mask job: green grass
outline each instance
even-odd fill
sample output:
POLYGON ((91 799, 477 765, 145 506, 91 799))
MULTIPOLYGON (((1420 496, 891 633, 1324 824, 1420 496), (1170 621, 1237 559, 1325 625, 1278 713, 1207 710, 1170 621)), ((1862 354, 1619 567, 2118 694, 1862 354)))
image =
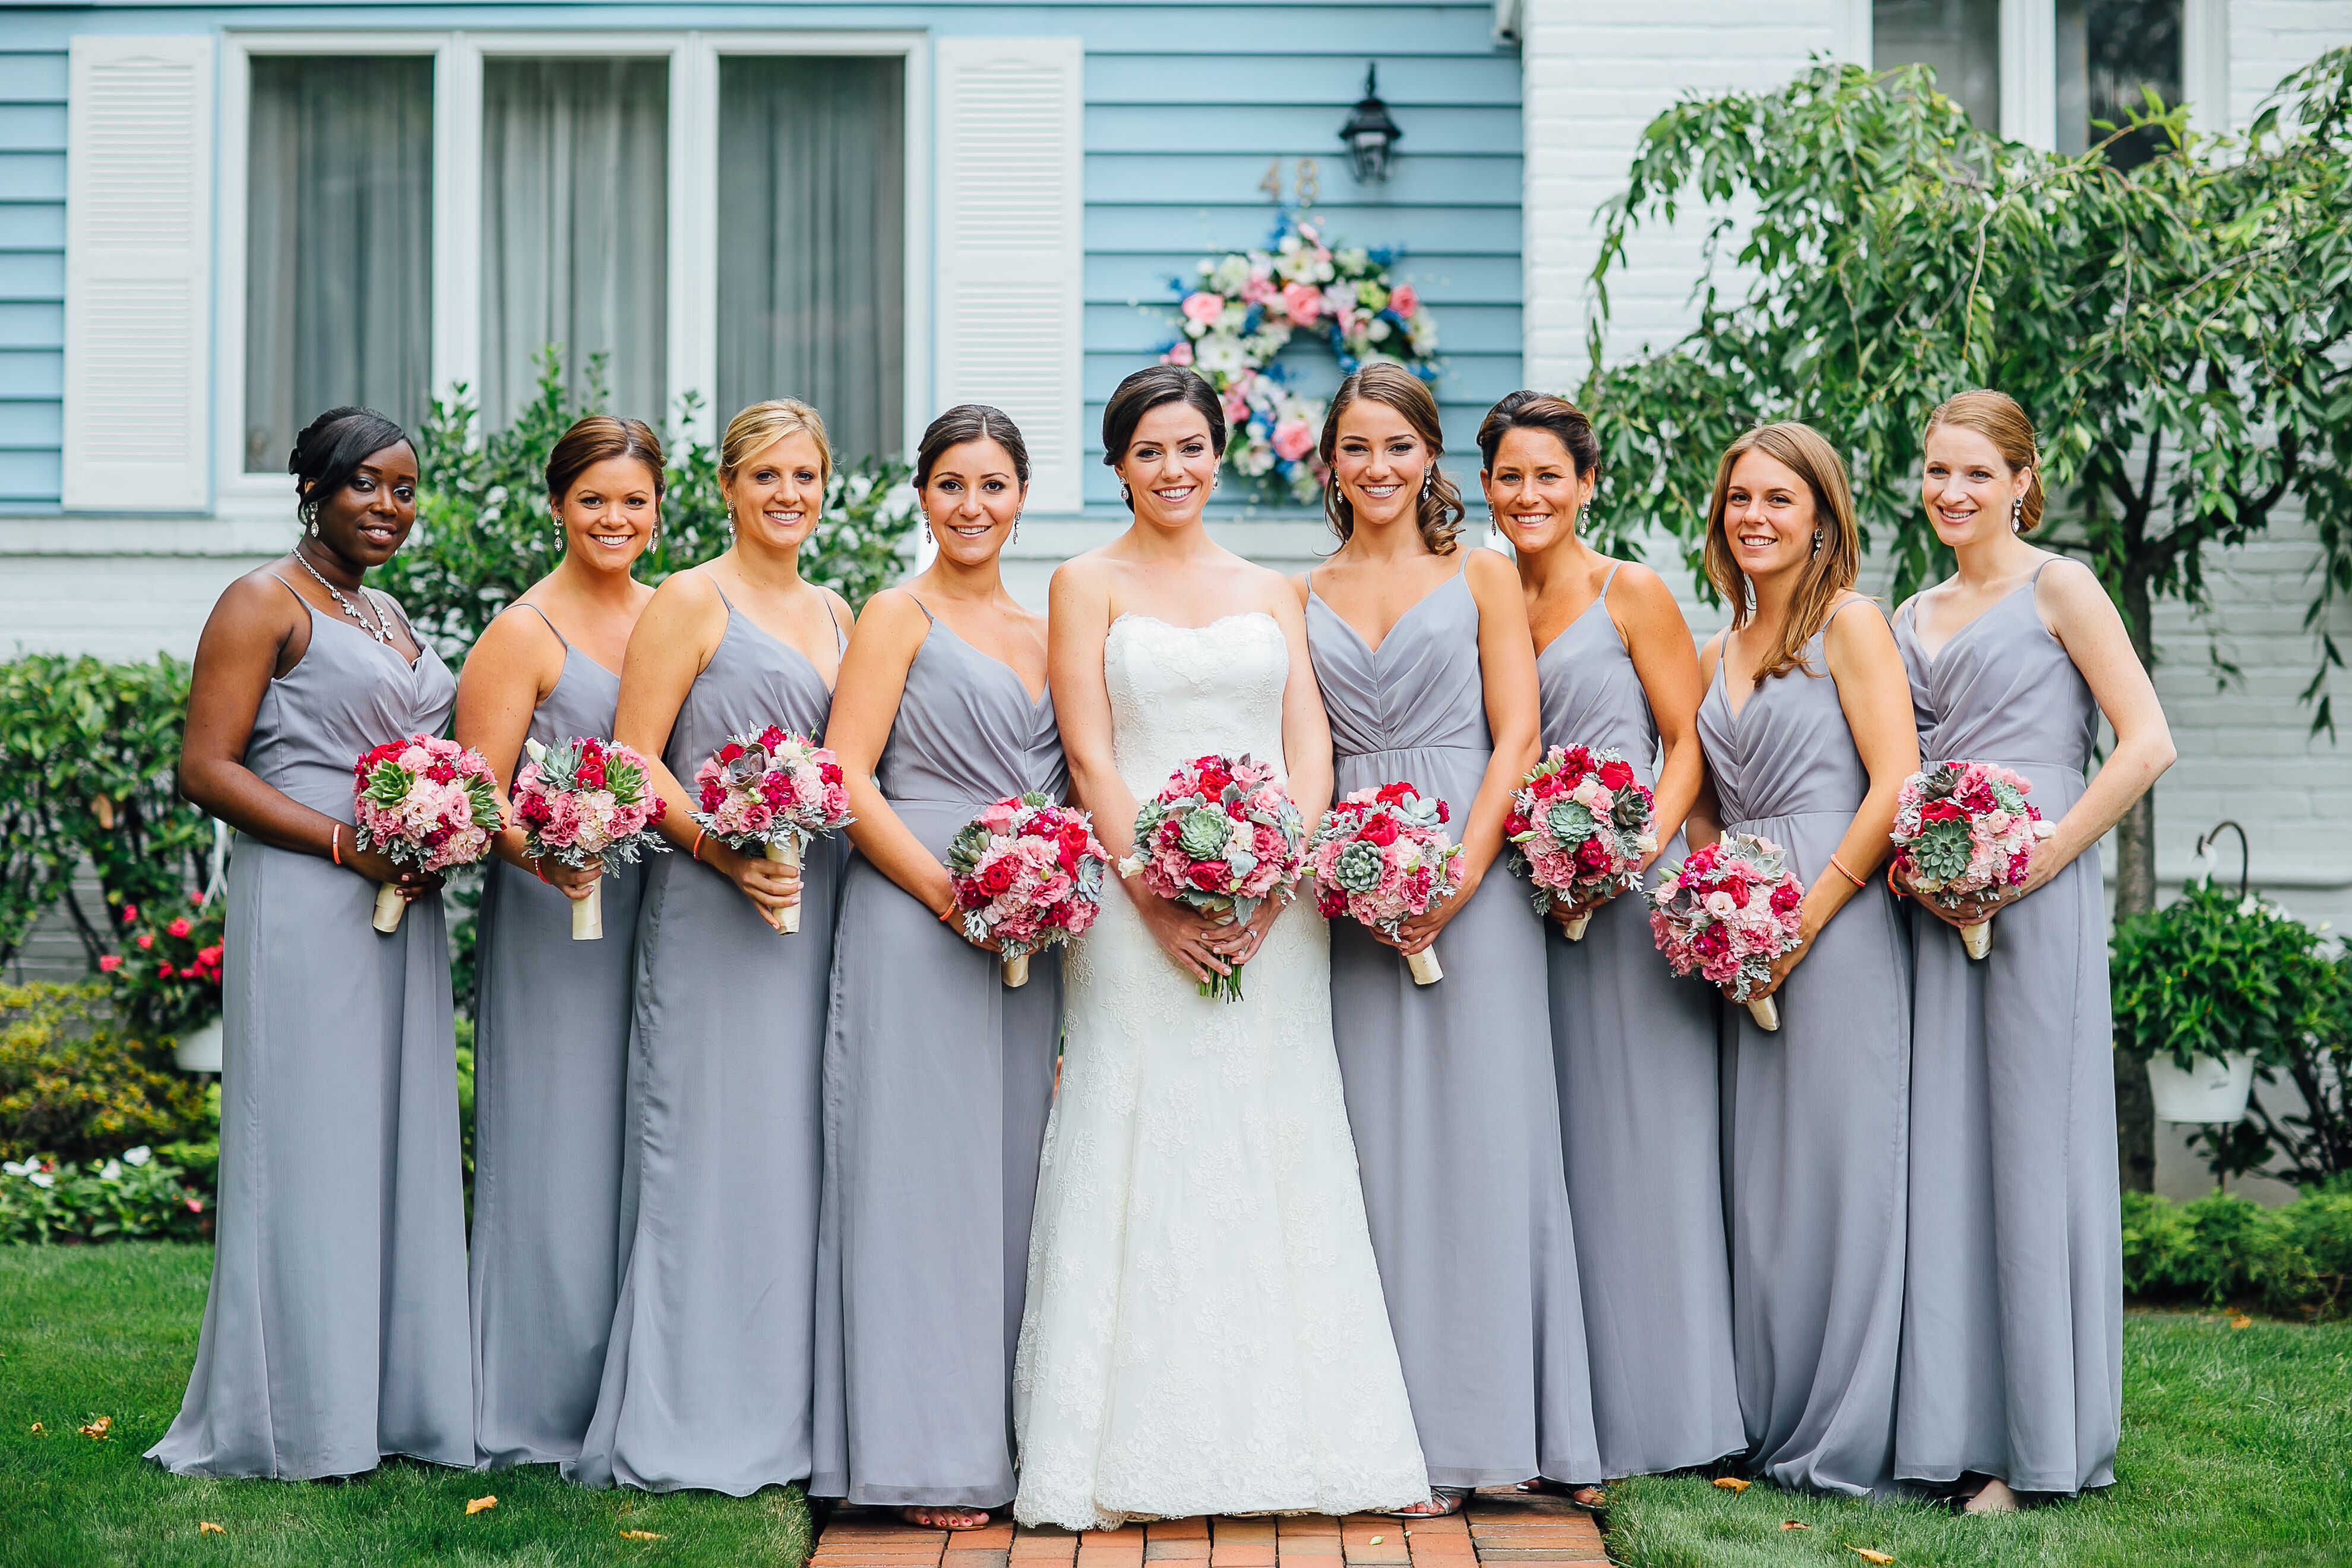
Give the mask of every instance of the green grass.
POLYGON ((1899 1568, 1957 1564, 2005 1568, 2282 1568, 2352 1563, 2352 1325, 2297 1326, 2260 1321, 2234 1331, 2226 1317, 2131 1313, 2126 1321, 2124 1436, 2113 1489, 2002 1518, 1959 1518, 1921 1504, 1877 1505, 1783 1492, 1761 1483, 1736 1495, 1701 1477, 1646 1478, 1612 1486, 1608 1525, 1612 1555, 1633 1568, 1861 1568, 1853 1547, 1891 1553, 1899 1568), (1811 1525, 1810 1531, 1782 1530, 1787 1520, 1811 1525))
POLYGON ((194 1480, 171 1476, 141 1458, 175 1415, 194 1352, 209 1269, 208 1247, 159 1243, 84 1247, 0 1247, 0 1568, 146 1565, 510 1564, 539 1568, 605 1563, 797 1568, 808 1553, 808 1510, 797 1491, 772 1489, 751 1499, 586 1490, 563 1484, 548 1466, 478 1475, 397 1461, 349 1484, 194 1480), (110 1435, 95 1441, 77 1430, 100 1415, 113 1418, 110 1435), (497 1507, 467 1518, 467 1499, 495 1494, 497 1507), (623 1529, 656 1531, 660 1541, 625 1541, 623 1529), (200 1521, 221 1524, 226 1535, 199 1534, 200 1521))

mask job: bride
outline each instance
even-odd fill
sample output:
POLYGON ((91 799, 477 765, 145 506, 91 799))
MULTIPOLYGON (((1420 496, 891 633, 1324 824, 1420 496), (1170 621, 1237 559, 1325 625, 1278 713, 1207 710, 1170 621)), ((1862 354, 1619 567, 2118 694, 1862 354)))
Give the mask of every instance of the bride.
MULTIPOLYGON (((1389 1509, 1425 1501, 1430 1492, 1370 1247, 1332 1043, 1323 922, 1270 899, 1247 923, 1216 923, 1129 883, 1106 895, 1099 923, 1067 953, 1064 1072, 1045 1146, 1014 1385, 1021 1523, 1110 1529, 1132 1517, 1389 1509), (1246 963, 1246 1001, 1204 999, 1195 983, 1246 963)), ((1103 445, 1136 520, 1121 537, 1058 568, 1051 586, 1050 676, 1076 795, 1116 858, 1129 850, 1138 801, 1157 792, 1177 763, 1214 752, 1286 763, 1288 789, 1311 825, 1329 800, 1332 755, 1297 599, 1285 579, 1213 543, 1201 521, 1227 435, 1219 399, 1192 372, 1163 364, 1129 375, 1106 406, 1103 445)))

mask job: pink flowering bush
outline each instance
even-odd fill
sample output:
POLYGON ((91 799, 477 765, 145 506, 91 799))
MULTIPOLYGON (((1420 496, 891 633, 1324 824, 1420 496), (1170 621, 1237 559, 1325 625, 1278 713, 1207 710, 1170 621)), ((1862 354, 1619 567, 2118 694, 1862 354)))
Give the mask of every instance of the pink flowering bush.
POLYGON ((1651 922, 1656 945, 1677 974, 1698 973, 1741 1003, 1767 978, 1775 961, 1800 945, 1800 909, 1805 889, 1788 868, 1785 850, 1757 835, 1726 833, 1717 844, 1701 846, 1667 870, 1650 892, 1651 922))
POLYGON ((396 864, 422 872, 436 872, 478 861, 488 853, 492 836, 504 826, 491 768, 479 753, 446 739, 421 734, 377 746, 357 761, 354 770, 354 804, 359 847, 383 854, 396 864))
POLYGON ((853 821, 841 770, 834 753, 808 738, 771 724, 761 731, 730 736, 695 773, 698 809, 692 813, 695 821, 730 847, 746 853, 788 843, 797 850, 815 837, 837 831, 853 821))
POLYGON ((950 840, 947 863, 967 939, 991 944, 1006 960, 1021 959, 1084 933, 1097 918, 1108 853, 1092 833, 1089 814, 1034 793, 992 802, 950 840))
POLYGON ((1923 897, 1948 903, 2001 894, 2026 882, 2033 843, 2055 831, 2027 799, 2031 783, 2011 770, 1979 762, 1944 761, 1909 777, 1901 787, 1892 837, 1896 847, 1896 865, 1912 889, 1923 897))
MULTIPOLYGON (((1232 911, 1236 920, 1247 921, 1263 900, 1293 883, 1300 871, 1306 835, 1301 813, 1282 789, 1271 763, 1213 754, 1180 765, 1163 788, 1138 810, 1133 852, 1118 864, 1122 876, 1139 876, 1153 894, 1206 911, 1232 911)), ((1241 999, 1241 968, 1237 964, 1228 975, 1200 984, 1201 994, 1241 999)))
POLYGON ((1514 847, 1511 869, 1529 879, 1531 899, 1538 912, 1549 916, 1556 901, 1570 905, 1600 902, 1639 885, 1642 865, 1656 848, 1653 795, 1616 748, 1554 747, 1526 776, 1512 801, 1504 833, 1514 847))
POLYGON ((532 859, 551 858, 580 869, 597 865, 609 875, 637 860, 642 853, 668 847, 652 829, 662 819, 666 805, 649 783, 645 759, 631 747, 584 736, 543 748, 530 742, 530 757, 517 773, 512 793, 517 820, 526 830, 525 856, 532 859))

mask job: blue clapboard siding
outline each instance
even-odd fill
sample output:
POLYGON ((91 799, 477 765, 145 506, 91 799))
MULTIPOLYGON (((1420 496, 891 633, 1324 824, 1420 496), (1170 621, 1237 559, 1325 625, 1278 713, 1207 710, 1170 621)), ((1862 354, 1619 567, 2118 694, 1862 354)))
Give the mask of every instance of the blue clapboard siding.
MULTIPOLYGON (((0 53, 0 510, 52 508, 58 497, 66 46, 73 33, 213 30, 226 27, 477 30, 920 28, 940 34, 1080 36, 1086 41, 1084 393, 1090 441, 1098 430, 1101 403, 1123 374, 1152 361, 1175 331, 1171 279, 1192 277, 1202 256, 1265 244, 1276 215, 1257 184, 1277 158, 1288 182, 1301 156, 1316 159, 1322 190, 1318 210, 1334 241, 1400 251, 1399 268, 1438 315, 1444 374, 1437 385, 1452 449, 1462 454, 1486 405, 1518 384, 1520 366, 1520 65, 1516 51, 1494 43, 1492 0, 1277 0, 1254 6, 1096 0, 1006 5, 984 0, 821 4, 516 3, 493 5, 344 3, 223 6, 207 0, 163 0, 160 5, 19 12, 9 24, 15 53, 0 53), (1381 91, 1404 132, 1391 180, 1370 190, 1355 185, 1337 131, 1360 94, 1368 60, 1378 60, 1381 91)), ((1319 344, 1301 343, 1286 355, 1303 384, 1328 391, 1337 368, 1319 344)), ((1118 511, 1108 470, 1089 463, 1088 510, 1118 511)))
POLYGON ((63 253, 67 78, 66 55, 60 50, 0 53, 0 511, 47 510, 58 502, 61 477, 64 262, 63 253))

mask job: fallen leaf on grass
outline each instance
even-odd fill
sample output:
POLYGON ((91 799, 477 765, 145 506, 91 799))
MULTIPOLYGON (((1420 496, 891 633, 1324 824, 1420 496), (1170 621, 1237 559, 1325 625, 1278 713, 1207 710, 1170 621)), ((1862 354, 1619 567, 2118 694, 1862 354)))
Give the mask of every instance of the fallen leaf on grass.
POLYGON ((498 1500, 495 1494, 467 1500, 465 1512, 469 1516, 495 1508, 498 1500))
POLYGON ((47 1435, 44 1424, 38 1421, 34 1421, 30 1426, 29 1432, 31 1436, 38 1436, 47 1435))
POLYGON ((2250 1316, 2243 1314, 2233 1315, 2230 1321, 2230 1327, 2233 1330, 2242 1330, 2251 1327, 2252 1321, 2250 1316))
POLYGON ((226 1535, 224 1526, 213 1521, 205 1521, 199 1522, 198 1528, 200 1536, 205 1534, 226 1535))
POLYGON ((1864 1561, 1874 1564, 1887 1564, 1895 1562, 1894 1555, 1858 1547, 1848 1548, 1864 1561))
POLYGON ((660 1533, 646 1531, 624 1529, 619 1531, 620 1537, 625 1540, 653 1541, 664 1539, 660 1533))
POLYGON ((1737 1493, 1744 1492, 1752 1483, 1746 1479, 1726 1477, 1715 1479, 1712 1484, 1717 1488, 1737 1493))
POLYGON ((1780 1528, 1782 1531, 1809 1531, 1812 1528, 1809 1524, 1797 1521, 1792 1520, 1783 1521, 1780 1528))
POLYGON ((111 1426, 110 1416, 101 1415, 79 1428, 80 1434, 95 1440, 102 1440, 108 1437, 111 1426))

